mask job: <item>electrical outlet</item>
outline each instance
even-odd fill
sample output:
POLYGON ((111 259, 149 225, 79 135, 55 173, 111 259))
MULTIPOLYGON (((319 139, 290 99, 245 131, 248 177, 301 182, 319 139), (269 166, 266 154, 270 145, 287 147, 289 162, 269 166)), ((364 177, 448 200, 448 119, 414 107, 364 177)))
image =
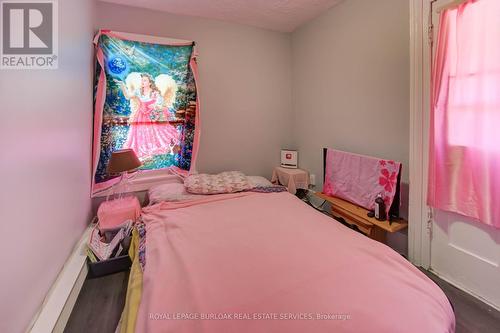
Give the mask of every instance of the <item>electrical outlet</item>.
POLYGON ((310 174, 310 178, 309 183, 314 186, 316 185, 316 181, 315 174, 310 174))

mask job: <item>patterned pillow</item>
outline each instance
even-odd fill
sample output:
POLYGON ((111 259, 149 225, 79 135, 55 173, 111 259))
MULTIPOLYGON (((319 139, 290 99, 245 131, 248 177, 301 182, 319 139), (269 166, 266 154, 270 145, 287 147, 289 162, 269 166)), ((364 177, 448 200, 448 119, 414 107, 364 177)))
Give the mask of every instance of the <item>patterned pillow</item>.
POLYGON ((243 191, 250 189, 252 186, 245 175, 241 172, 237 171, 230 171, 228 172, 223 172, 217 175, 201 174, 190 175, 185 179, 184 184, 188 192, 196 194, 210 194, 231 193, 243 191))

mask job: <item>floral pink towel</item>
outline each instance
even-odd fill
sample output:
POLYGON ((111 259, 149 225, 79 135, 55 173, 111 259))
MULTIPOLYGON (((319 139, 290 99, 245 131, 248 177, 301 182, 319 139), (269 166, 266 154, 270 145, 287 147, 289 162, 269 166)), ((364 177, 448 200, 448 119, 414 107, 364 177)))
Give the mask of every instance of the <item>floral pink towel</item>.
POLYGON ((386 212, 388 213, 395 197, 398 178, 401 168, 401 163, 390 160, 383 160, 372 157, 354 154, 336 150, 328 149, 327 151, 325 171, 325 180, 323 190, 325 194, 341 198, 371 210, 374 209, 374 203, 378 194, 382 194, 386 207, 386 212))

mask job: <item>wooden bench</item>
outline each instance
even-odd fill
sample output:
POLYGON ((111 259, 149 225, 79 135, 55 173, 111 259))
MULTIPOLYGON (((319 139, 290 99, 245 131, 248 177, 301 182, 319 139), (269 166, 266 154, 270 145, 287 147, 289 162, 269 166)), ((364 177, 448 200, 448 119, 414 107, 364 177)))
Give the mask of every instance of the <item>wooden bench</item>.
POLYGON ((370 212, 366 209, 339 198, 326 195, 323 193, 318 192, 314 195, 330 203, 331 207, 331 214, 337 219, 341 219, 351 226, 355 226, 364 234, 373 239, 381 242, 385 244, 387 232, 393 233, 399 231, 408 227, 408 222, 403 219, 392 220, 390 224, 389 221, 380 221, 375 218, 368 217, 366 213, 370 212))

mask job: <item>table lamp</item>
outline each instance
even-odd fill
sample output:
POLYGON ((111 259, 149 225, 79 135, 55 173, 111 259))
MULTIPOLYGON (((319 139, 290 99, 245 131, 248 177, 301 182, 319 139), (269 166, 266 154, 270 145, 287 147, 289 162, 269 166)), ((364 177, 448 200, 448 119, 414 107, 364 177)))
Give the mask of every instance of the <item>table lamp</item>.
POLYGON ((119 199, 123 193, 127 192, 128 179, 126 176, 126 174, 139 168, 142 164, 136 155, 133 149, 121 149, 113 152, 107 167, 108 174, 113 175, 120 174, 120 180, 114 188, 113 194, 119 192, 119 199))

